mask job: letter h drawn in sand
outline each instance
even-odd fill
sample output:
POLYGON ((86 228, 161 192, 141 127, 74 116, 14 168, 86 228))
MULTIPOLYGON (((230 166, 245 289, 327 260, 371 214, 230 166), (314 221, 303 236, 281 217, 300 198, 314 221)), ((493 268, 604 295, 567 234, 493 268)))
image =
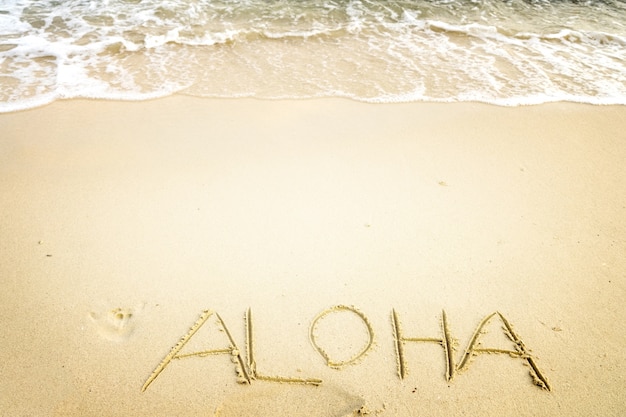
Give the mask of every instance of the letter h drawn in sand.
POLYGON ((404 379, 407 374, 407 368, 404 351, 404 343, 410 342, 419 343, 434 343, 439 345, 443 348, 446 362, 446 379, 449 383, 454 376, 455 368, 453 353, 454 355, 454 340, 450 335, 445 311, 442 311, 442 332, 443 334, 441 338, 429 338, 405 337, 399 320, 396 311, 392 309, 392 322, 398 370, 399 379, 404 379))

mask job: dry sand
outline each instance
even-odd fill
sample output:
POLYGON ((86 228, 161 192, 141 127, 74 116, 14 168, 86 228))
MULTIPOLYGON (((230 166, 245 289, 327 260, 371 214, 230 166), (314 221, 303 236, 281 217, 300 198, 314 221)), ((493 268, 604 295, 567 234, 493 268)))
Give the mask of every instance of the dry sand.
POLYGON ((625 376, 626 352, 626 108, 562 104, 509 108, 475 104, 366 104, 337 99, 300 101, 215 100, 175 97, 143 103, 71 100, 28 111, 0 115, 0 275, 3 285, 0 306, 0 416, 338 416, 363 414, 397 416, 623 416, 626 412, 625 376), (213 356, 184 356, 197 352, 218 350, 213 356), (500 312, 476 332, 484 317, 500 312), (488 354, 479 349, 516 352, 488 354))

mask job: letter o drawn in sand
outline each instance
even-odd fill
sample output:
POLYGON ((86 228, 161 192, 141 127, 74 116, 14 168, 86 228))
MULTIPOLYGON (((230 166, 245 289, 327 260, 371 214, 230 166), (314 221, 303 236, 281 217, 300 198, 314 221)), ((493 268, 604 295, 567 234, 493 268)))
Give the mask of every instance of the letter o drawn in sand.
MULTIPOLYGON (((318 314, 311 323, 309 334, 310 340, 314 348, 324 359, 328 367, 339 369, 355 363, 364 357, 373 344, 374 340, 374 335, 372 327, 369 321, 365 315, 354 307, 342 305, 338 305, 327 309, 318 314), (347 316, 342 319, 349 319, 353 322, 355 317, 361 321, 364 326, 367 333, 367 342, 364 347, 352 356, 346 359, 333 360, 328 352, 330 349, 330 343, 337 340, 342 341, 345 347, 351 348, 349 341, 349 337, 350 333, 346 331, 345 326, 341 328, 333 328, 332 324, 326 324, 327 331, 332 336, 336 336, 332 339, 328 339, 324 342, 329 344, 326 349, 321 346, 319 342, 320 339, 318 327, 331 315, 337 313, 351 313, 352 318, 347 316)), ((332 348, 333 355, 340 353, 340 348, 336 347, 332 348)), ((347 325, 354 327, 352 322, 347 325)))

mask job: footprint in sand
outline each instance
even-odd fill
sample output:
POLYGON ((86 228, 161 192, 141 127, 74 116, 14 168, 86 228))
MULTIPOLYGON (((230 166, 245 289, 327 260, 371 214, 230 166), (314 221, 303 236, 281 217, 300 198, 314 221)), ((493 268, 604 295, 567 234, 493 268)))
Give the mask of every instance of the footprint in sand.
POLYGON ((128 339, 132 334, 135 328, 135 316, 138 308, 116 308, 104 313, 91 312, 90 317, 96 326, 98 333, 103 337, 112 341, 123 341, 128 339))

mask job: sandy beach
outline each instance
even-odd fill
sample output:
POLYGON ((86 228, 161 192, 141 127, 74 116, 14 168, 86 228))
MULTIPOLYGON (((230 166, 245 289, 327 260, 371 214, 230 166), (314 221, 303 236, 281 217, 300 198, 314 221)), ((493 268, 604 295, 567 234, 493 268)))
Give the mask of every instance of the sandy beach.
POLYGON ((177 96, 145 102, 69 100, 26 111, 0 114, 0 333, 0 416, 463 416, 621 416, 625 414, 626 312, 626 107, 558 103, 511 108, 469 103, 368 104, 342 99, 300 100, 205 99, 177 96))

